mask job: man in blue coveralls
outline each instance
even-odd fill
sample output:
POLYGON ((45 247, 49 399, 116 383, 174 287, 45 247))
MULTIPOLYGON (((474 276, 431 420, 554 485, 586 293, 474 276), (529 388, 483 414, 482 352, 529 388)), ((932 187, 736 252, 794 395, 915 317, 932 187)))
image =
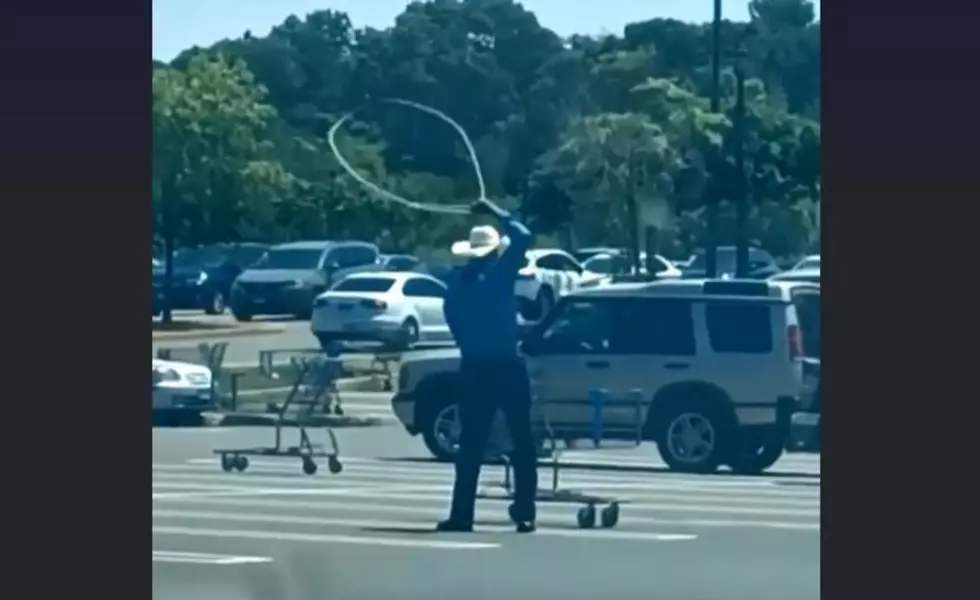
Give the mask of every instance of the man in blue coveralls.
POLYGON ((525 260, 525 254, 531 243, 531 234, 527 228, 491 202, 482 199, 472 206, 473 215, 495 215, 507 236, 503 239, 494 227, 487 225, 472 227, 469 240, 453 243, 452 253, 467 260, 465 264, 453 270, 446 279, 448 287, 444 302, 444 315, 460 351, 462 391, 459 408, 461 429, 450 515, 436 526, 438 531, 472 532, 478 480, 490 431, 498 409, 503 411, 513 443, 512 462, 515 480, 514 501, 508 511, 519 532, 531 532, 535 530, 537 478, 537 459, 530 420, 531 392, 527 368, 517 349, 519 335, 515 289, 517 275, 525 260))

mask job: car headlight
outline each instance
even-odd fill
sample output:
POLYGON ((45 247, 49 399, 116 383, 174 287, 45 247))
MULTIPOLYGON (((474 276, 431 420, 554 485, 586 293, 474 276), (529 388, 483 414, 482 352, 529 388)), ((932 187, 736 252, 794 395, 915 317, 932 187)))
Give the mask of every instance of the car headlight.
POLYGON ((199 275, 199 276, 196 282, 198 285, 202 284, 206 282, 208 278, 208 274, 206 272, 202 271, 199 275))
POLYGON ((176 371, 172 369, 153 369, 153 382, 155 383, 179 381, 181 380, 180 374, 176 371))

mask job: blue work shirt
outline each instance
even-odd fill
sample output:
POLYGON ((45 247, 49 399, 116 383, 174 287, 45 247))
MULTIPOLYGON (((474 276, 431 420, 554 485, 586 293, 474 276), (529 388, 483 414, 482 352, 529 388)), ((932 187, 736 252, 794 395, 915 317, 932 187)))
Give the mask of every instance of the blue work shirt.
POLYGON ((492 359, 516 357, 519 334, 517 319, 518 308, 515 289, 518 272, 524 265, 526 252, 530 246, 532 237, 530 232, 522 223, 508 217, 502 220, 503 233, 509 238, 509 244, 500 256, 480 271, 474 269, 475 265, 465 265, 452 270, 447 277, 447 289, 444 300, 443 312, 448 326, 464 359, 492 359))

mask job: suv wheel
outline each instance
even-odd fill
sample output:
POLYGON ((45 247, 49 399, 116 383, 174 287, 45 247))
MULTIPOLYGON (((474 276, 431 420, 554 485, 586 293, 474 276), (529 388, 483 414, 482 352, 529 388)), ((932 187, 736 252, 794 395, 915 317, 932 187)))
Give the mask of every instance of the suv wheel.
POLYGON ((205 313, 211 315, 220 315, 224 313, 226 308, 226 303, 224 295, 219 291, 214 291, 209 298, 205 308, 205 313))
POLYGON ((713 473, 722 462, 726 432, 721 418, 713 411, 706 408, 692 407, 685 407, 673 410, 665 416, 660 434, 658 436, 658 449, 662 459, 671 470, 690 473, 713 473))
POLYGON ((431 411, 428 416, 421 425, 422 434, 425 445, 435 458, 440 461, 449 462, 454 461, 458 451, 461 428, 459 418, 458 404, 450 403, 441 406, 431 411))
POLYGON ((776 433, 766 435, 761 441, 757 439, 746 444, 740 445, 740 449, 729 462, 732 469, 736 474, 753 475, 760 474, 778 461, 784 450, 784 443, 781 437, 776 433))

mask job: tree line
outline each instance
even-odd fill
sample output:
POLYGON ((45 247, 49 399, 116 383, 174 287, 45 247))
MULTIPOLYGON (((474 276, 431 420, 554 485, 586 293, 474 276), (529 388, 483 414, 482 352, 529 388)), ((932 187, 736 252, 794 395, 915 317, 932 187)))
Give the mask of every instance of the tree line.
POLYGON ((518 210, 541 238, 574 245, 627 244, 636 215, 661 227, 659 242, 663 254, 684 255, 702 242, 707 205, 717 205, 719 241, 730 244, 736 231, 732 202, 741 180, 748 184, 750 237, 775 255, 790 256, 819 248, 817 212, 820 198, 820 25, 809 0, 752 0, 749 23, 723 21, 721 86, 717 111, 712 105, 712 26, 657 18, 627 25, 622 35, 562 37, 541 25, 532 13, 513 0, 438 0, 411 3, 388 29, 356 28, 345 13, 328 10, 288 18, 263 38, 251 35, 185 51, 168 64, 153 61, 153 174, 154 244, 168 246, 226 241, 349 237, 376 241, 386 250, 428 253, 465 234, 465 218, 410 211, 372 196, 342 171, 325 143, 328 130, 342 115, 357 109, 356 118, 338 137, 346 158, 372 181, 408 199, 432 203, 458 203, 476 197, 476 181, 462 143, 451 128, 423 113, 372 101, 392 97, 419 101, 450 114, 470 135, 480 157, 489 195, 518 210), (736 60, 746 75, 743 133, 735 136, 736 60), (746 176, 737 177, 735 144, 744 143, 746 176))

